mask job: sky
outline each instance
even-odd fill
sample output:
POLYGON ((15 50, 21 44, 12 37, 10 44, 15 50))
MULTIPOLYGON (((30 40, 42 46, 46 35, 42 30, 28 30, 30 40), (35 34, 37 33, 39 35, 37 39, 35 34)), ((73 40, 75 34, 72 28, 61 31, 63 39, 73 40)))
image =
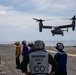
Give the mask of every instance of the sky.
POLYGON ((52 41, 59 40, 76 40, 76 30, 74 31, 72 31, 72 28, 69 28, 68 34, 67 32, 64 32, 64 36, 59 35, 53 36, 52 37, 51 29, 43 29, 42 33, 41 31, 40 33, 39 30, 38 22, 37 22, 32 18, 45 19, 43 20, 49 19, 53 19, 55 20, 46 21, 42 24, 49 26, 55 26, 64 25, 71 24, 72 21, 70 20, 63 20, 60 18, 70 18, 74 16, 72 15, 76 15, 76 0, 0 0, 0 41, 20 41, 24 40, 29 41, 39 40, 43 40, 47 41, 48 40, 52 41))

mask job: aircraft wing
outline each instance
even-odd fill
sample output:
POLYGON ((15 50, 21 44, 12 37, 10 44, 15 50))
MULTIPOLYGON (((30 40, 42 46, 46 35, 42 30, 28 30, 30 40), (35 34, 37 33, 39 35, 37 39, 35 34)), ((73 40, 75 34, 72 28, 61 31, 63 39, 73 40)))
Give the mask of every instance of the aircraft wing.
POLYGON ((72 24, 68 24, 70 25, 66 25, 58 26, 58 28, 68 28, 72 27, 72 24))
POLYGON ((54 26, 44 26, 42 27, 46 29, 50 29, 54 26))

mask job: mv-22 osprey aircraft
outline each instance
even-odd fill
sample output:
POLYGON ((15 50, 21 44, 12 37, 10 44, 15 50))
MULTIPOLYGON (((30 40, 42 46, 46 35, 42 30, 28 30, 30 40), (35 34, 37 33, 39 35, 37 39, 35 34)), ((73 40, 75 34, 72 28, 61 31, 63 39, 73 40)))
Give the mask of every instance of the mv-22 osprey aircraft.
POLYGON ((56 35, 60 35, 64 36, 63 30, 64 31, 66 31, 61 29, 67 28, 66 32, 67 31, 68 33, 68 28, 72 27, 73 32, 75 29, 75 22, 76 18, 75 15, 69 20, 72 20, 72 23, 67 25, 63 25, 55 27, 53 26, 44 26, 43 23, 45 20, 33 18, 35 20, 38 22, 39 22, 39 31, 42 32, 42 28, 50 29, 54 28, 55 29, 51 30, 53 36, 56 35))

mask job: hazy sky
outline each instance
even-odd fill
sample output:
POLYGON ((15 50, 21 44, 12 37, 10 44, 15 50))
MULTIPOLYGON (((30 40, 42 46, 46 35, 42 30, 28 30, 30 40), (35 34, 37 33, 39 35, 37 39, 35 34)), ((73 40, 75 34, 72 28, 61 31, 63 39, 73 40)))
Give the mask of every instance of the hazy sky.
POLYGON ((41 19, 39 18, 46 19, 52 19, 52 18, 56 20, 46 21, 45 20, 44 25, 56 26, 61 25, 70 24, 71 22, 71 20, 61 20, 61 18, 70 18, 74 15, 76 15, 76 0, 0 0, 0 41, 15 41, 20 40, 18 41, 25 40, 38 40, 36 39, 45 40, 51 40, 49 41, 54 40, 76 40, 76 30, 74 31, 72 31, 72 28, 70 28, 68 33, 66 32, 64 32, 64 36, 59 35, 53 36, 52 35, 51 30, 49 29, 43 29, 43 31, 41 34, 39 31, 38 24, 39 23, 35 21, 31 18, 36 18, 41 19))

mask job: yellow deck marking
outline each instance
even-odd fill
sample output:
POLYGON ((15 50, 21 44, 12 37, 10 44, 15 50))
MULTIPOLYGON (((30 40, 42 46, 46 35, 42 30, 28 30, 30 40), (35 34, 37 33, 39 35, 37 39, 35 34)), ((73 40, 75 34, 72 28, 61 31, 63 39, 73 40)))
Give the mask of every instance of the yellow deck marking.
MULTIPOLYGON (((71 56, 76 57, 76 54, 67 53, 68 56, 71 56)), ((50 50, 46 50, 48 51, 46 52, 57 53, 57 51, 50 50)))

